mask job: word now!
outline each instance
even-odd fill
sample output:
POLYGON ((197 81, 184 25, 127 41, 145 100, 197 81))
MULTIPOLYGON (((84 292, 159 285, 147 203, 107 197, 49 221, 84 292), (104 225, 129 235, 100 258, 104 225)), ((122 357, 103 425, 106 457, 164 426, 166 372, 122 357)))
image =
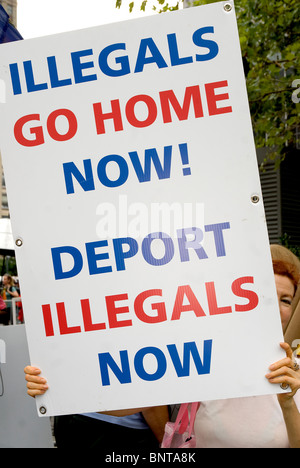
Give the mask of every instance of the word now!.
MULTIPOLYGON (((98 177, 99 182, 105 187, 114 188, 122 186, 128 179, 131 165, 140 183, 149 182, 152 177, 152 172, 156 173, 159 180, 170 178, 173 155, 173 146, 166 146, 163 150, 163 156, 160 156, 158 150, 154 148, 145 149, 143 163, 137 151, 129 152, 130 164, 120 155, 115 154, 106 156, 100 159, 97 166, 97 170, 93 172, 92 159, 87 159, 83 161, 83 171, 79 170, 77 166, 74 162, 68 162, 63 164, 63 168, 66 191, 67 195, 75 193, 76 187, 81 187, 85 192, 95 190, 95 179, 98 177), (118 176, 110 176, 108 168, 112 166, 117 168, 118 176), (98 174, 95 177, 94 173, 98 174), (77 181, 76 185, 73 183, 77 181)), ((183 167, 182 171, 184 176, 191 174, 191 169, 188 165, 189 159, 187 143, 178 144, 181 159, 183 167)))

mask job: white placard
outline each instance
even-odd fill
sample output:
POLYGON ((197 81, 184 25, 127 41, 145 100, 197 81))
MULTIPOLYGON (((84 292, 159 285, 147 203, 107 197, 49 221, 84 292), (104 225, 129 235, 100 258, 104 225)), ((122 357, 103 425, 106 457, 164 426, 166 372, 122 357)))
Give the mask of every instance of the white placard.
POLYGON ((37 400, 38 408, 46 408, 46 415, 98 411, 279 392, 265 378, 269 364, 282 356, 279 346, 282 334, 275 288, 234 8, 220 2, 197 8, 6 45, 0 48, 1 78, 6 84, 6 103, 1 105, 1 141, 21 286, 32 365, 41 367, 51 389, 37 400))

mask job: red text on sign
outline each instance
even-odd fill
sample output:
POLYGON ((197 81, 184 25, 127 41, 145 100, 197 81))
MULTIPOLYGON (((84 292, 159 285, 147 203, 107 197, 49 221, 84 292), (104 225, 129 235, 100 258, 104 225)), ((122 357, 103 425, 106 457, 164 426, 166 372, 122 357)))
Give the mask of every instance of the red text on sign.
MULTIPOLYGON (((234 303, 237 297, 243 299, 241 303, 221 304, 217 292, 215 282, 205 282, 205 295, 202 306, 195 293, 189 285, 178 286, 171 315, 168 311, 164 300, 159 300, 155 298, 163 298, 163 291, 159 289, 150 289, 139 294, 134 301, 133 310, 130 310, 128 303, 129 298, 127 293, 118 294, 105 297, 107 322, 93 322, 90 300, 86 299, 80 300, 82 323, 74 325, 67 322, 72 320, 71 313, 68 317, 65 302, 56 303, 56 317, 60 335, 64 335, 85 332, 134 326, 135 319, 147 324, 157 324, 169 320, 173 321, 180 320, 183 314, 190 312, 197 318, 239 312, 248 312, 254 310, 259 302, 258 295, 252 289, 247 289, 246 284, 254 284, 254 277, 246 276, 235 279, 231 285, 231 290, 235 297, 234 303), (151 314, 146 309, 145 304, 148 299, 151 300, 151 314), (205 310, 204 302, 207 306, 205 310)), ((54 314, 50 304, 43 304, 42 309, 46 337, 55 336, 54 314)))

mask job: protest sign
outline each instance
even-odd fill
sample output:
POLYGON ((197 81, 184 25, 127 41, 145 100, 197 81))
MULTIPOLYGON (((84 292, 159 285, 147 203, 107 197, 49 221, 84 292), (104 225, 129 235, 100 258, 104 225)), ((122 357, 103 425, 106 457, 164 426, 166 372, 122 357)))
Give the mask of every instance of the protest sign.
POLYGON ((47 415, 109 410, 279 392, 264 377, 270 364, 282 356, 279 346, 282 334, 276 295, 234 8, 232 3, 219 2, 202 7, 7 45, 0 49, 1 75, 6 90, 1 108, 1 141, 31 359, 32 364, 41 368, 50 386, 49 392, 36 400, 40 413, 47 415))

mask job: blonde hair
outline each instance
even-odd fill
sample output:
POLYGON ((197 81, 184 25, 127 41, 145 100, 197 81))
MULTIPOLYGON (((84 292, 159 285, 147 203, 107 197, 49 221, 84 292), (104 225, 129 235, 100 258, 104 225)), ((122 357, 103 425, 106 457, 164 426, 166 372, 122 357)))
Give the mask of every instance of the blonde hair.
POLYGON ((8 280, 10 286, 14 286, 14 280, 12 276, 9 274, 7 273, 3 275, 3 279, 5 276, 8 280))
MULTIPOLYGON (((294 342, 300 340, 300 287, 298 286, 292 305, 293 309, 291 318, 284 332, 284 340, 292 346, 294 342)), ((280 260, 286 263, 287 262, 293 265, 297 270, 299 274, 300 271, 300 261, 297 256, 293 254, 290 250, 280 245, 272 244, 271 249, 272 261, 280 260)))

